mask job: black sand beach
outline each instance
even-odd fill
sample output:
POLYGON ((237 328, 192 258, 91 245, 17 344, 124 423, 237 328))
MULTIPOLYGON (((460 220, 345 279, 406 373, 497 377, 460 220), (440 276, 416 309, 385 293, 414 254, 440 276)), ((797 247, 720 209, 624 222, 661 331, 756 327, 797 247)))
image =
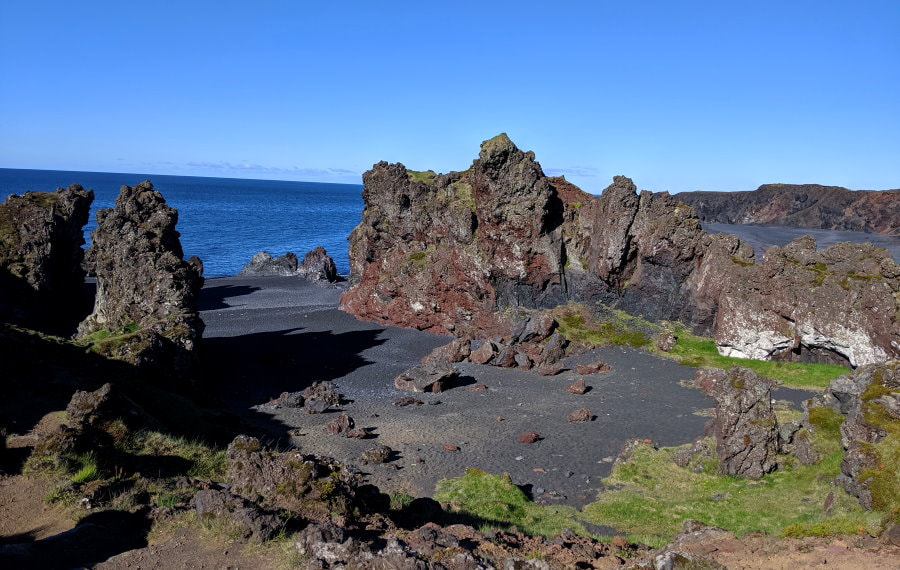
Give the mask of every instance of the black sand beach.
MULTIPOLYGON (((662 447, 686 443, 701 435, 707 418, 695 413, 713 407, 712 399, 679 383, 692 377, 693 369, 631 349, 615 347, 598 349, 566 361, 571 364, 602 359, 613 366, 612 372, 584 377, 590 389, 585 395, 572 395, 564 389, 576 376, 573 372, 546 378, 535 373, 464 363, 457 365, 463 371, 462 385, 438 394, 413 394, 394 389, 393 378, 450 338, 361 321, 336 309, 341 290, 290 277, 209 279, 199 302, 205 323, 205 366, 209 385, 223 404, 269 434, 272 441, 359 465, 382 490, 429 497, 437 480, 462 475, 469 466, 511 475, 513 481, 530 492, 536 501, 581 505, 593 499, 617 452, 628 438, 651 439, 662 447), (310 416, 302 409, 262 406, 282 392, 302 390, 316 380, 331 380, 349 402, 340 408, 373 434, 363 441, 325 433, 322 426, 338 412, 310 416), (397 452, 393 462, 362 465, 360 455, 375 444, 385 444, 397 452), (582 406, 593 411, 594 422, 567 424, 566 415, 582 406), (517 436, 526 431, 535 431, 543 438, 535 444, 518 443, 517 436), (423 401, 425 405, 398 407, 393 401, 411 395, 423 401), (486 384, 487 390, 469 391, 467 385, 486 384), (444 451, 443 444, 457 445, 460 451, 444 451)), ((777 397, 798 401, 808 396, 783 389, 777 397)))

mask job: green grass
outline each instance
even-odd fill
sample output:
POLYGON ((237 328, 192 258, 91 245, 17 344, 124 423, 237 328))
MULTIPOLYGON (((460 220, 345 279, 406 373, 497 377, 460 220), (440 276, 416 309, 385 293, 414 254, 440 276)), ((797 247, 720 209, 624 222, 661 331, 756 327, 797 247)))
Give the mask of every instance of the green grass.
POLYGON ((647 322, 619 311, 612 311, 613 318, 598 322, 585 316, 585 310, 577 306, 569 306, 556 316, 560 331, 568 340, 582 342, 598 346, 608 345, 629 346, 638 348, 648 345, 651 341, 647 334, 637 327, 658 328, 647 322))
POLYGON ((838 365, 827 364, 763 361, 730 357, 720 355, 716 349, 715 342, 711 339, 694 335, 680 329, 677 333, 678 340, 676 346, 668 353, 660 353, 660 355, 675 357, 682 364, 690 366, 708 366, 727 369, 734 365, 748 368, 763 376, 777 380, 787 386, 801 388, 821 390, 827 386, 829 382, 840 375, 848 373, 848 369, 838 365))
POLYGON ((468 469, 462 477, 447 479, 438 482, 434 495, 436 501, 449 503, 452 511, 473 517, 478 522, 476 526, 495 528, 507 528, 512 525, 524 532, 535 535, 554 536, 567 527, 581 534, 588 534, 578 519, 579 513, 575 508, 566 506, 542 506, 530 501, 523 491, 511 482, 508 475, 499 476, 490 474, 478 469, 468 469))
POLYGON ((436 174, 433 170, 421 171, 407 170, 407 174, 410 180, 414 182, 421 182, 429 185, 433 183, 436 174))
POLYGON ((93 453, 77 455, 74 459, 78 467, 70 478, 73 483, 80 484, 102 479, 102 474, 96 458, 93 453))
POLYGON ((153 431, 143 431, 130 435, 117 444, 122 451, 141 456, 177 456, 191 463, 185 475, 200 479, 215 480, 224 480, 227 463, 225 451, 210 446, 198 440, 193 440, 153 431))
POLYGON ((667 543, 681 530, 685 520, 694 519, 741 534, 756 531, 788 537, 844 535, 862 533, 876 534, 885 520, 885 511, 864 511, 854 498, 832 483, 840 468, 843 451, 840 441, 841 414, 826 408, 812 408, 810 416, 813 443, 822 458, 816 465, 801 465, 788 457, 783 458, 785 465, 777 471, 757 480, 719 475, 717 459, 701 461, 702 471, 679 467, 670 459, 677 448, 654 449, 650 443, 636 445, 627 460, 616 463, 596 501, 587 505, 581 513, 570 507, 541 506, 532 502, 505 476, 492 475, 477 469, 469 469, 464 476, 439 482, 434 496, 436 500, 449 503, 455 512, 467 514, 484 528, 504 528, 514 525, 527 533, 550 536, 567 527, 585 533, 584 523, 609 526, 628 533, 628 540, 657 547, 667 543), (823 506, 829 494, 833 494, 832 506, 826 515, 823 506))

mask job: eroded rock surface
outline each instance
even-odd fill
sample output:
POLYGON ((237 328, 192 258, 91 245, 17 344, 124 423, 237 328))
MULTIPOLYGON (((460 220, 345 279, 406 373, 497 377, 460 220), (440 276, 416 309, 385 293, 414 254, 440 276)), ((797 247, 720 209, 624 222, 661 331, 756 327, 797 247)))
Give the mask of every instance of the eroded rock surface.
POLYGON ((900 329, 896 320, 900 304, 900 268, 886 250, 867 244, 839 243, 817 253, 814 238, 804 236, 783 247, 771 247, 760 264, 735 268, 722 296, 716 323, 715 339, 720 353, 729 356, 764 360, 773 359, 843 363, 855 366, 882 362, 900 356, 900 329))
POLYGON ((11 194, 0 206, 0 319, 32 327, 70 334, 84 313, 78 314, 83 304, 83 286, 85 274, 82 265, 84 254, 80 246, 84 243, 83 232, 94 195, 92 190, 86 190, 77 184, 51 192, 27 192, 20 196, 11 194))
MULTIPOLYGON (((521 321, 517 316, 527 309, 551 308, 568 301, 598 302, 655 321, 673 320, 686 323, 696 333, 716 336, 721 352, 738 356, 838 361, 855 365, 895 358, 900 348, 898 325, 898 270, 885 251, 869 246, 838 244, 817 255, 804 240, 770 252, 762 264, 756 264, 752 248, 733 235, 706 235, 693 208, 664 193, 639 192, 632 180, 618 175, 600 197, 587 194, 561 178, 545 177, 533 153, 520 151, 504 134, 482 143, 481 152, 468 170, 443 174, 410 171, 401 164, 378 163, 364 175, 364 218, 350 236, 351 286, 341 298, 341 308, 359 317, 379 322, 493 341, 472 352, 472 362, 526 368, 547 366, 553 359, 537 358, 526 329, 545 337, 552 334, 552 320, 521 321)), ((671 334, 660 340, 660 350, 671 349, 675 338, 671 334)))
POLYGON ((293 252, 289 252, 282 256, 276 258, 266 251, 260 251, 253 255, 249 263, 244 266, 239 273, 239 275, 246 276, 290 276, 296 273, 298 265, 298 258, 293 252))
POLYGON ((822 399, 825 404, 836 409, 846 416, 840 428, 842 442, 845 452, 841 466, 842 473, 837 480, 849 493, 857 497, 864 508, 888 511, 900 507, 900 465, 896 451, 900 446, 900 361, 895 360, 879 366, 864 366, 849 374, 841 376, 830 383, 822 399))
POLYGON ((757 478, 776 469, 779 446, 779 426, 772 403, 771 391, 775 386, 774 382, 748 369, 734 367, 728 371, 711 368, 699 368, 695 375, 695 384, 717 400, 713 429, 716 439, 716 450, 720 463, 721 474, 757 478))
POLYGON ((92 232, 92 244, 86 256, 97 278, 97 289, 94 310, 78 327, 79 336, 86 337, 99 332, 101 337, 114 336, 117 341, 103 344, 107 354, 140 365, 153 365, 185 372, 193 361, 193 352, 203 330, 203 323, 196 310, 195 302, 203 282, 197 261, 185 261, 176 226, 178 216, 148 180, 132 187, 122 186, 114 208, 101 210, 97 214, 98 227, 92 232))

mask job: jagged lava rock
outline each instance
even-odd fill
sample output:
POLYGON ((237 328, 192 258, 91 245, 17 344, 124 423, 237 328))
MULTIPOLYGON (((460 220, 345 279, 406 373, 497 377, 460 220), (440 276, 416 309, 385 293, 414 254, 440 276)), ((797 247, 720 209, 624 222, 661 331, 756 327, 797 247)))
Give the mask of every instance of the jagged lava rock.
POLYGON ((250 262, 243 267, 238 275, 247 276, 289 276, 293 275, 297 272, 298 264, 298 258, 293 252, 289 252, 282 256, 276 258, 266 251, 260 251, 253 255, 250 262))
POLYGON ((467 171, 442 174, 409 171, 401 164, 379 163, 363 175, 365 208, 362 221, 350 236, 350 265, 355 284, 342 296, 341 305, 344 310, 363 318, 423 329, 445 334, 458 329, 508 331, 511 325, 493 310, 504 304, 529 307, 552 306, 565 298, 562 283, 562 241, 559 229, 561 205, 531 152, 522 152, 503 134, 484 142, 478 157, 467 171))
POLYGON ((720 471, 727 475, 759 478, 777 468, 776 456, 778 452, 779 425, 772 404, 771 391, 775 386, 774 381, 760 376, 748 369, 734 367, 727 371, 711 368, 699 368, 695 374, 695 384, 717 400, 713 429, 716 439, 716 449, 720 462, 720 471))
POLYGON ((97 227, 92 233, 92 244, 86 256, 98 279, 94 310, 78 327, 79 337, 103 330, 112 331, 135 329, 131 338, 117 346, 113 355, 137 364, 159 364, 166 358, 175 370, 184 370, 203 331, 203 323, 196 310, 195 302, 203 282, 196 262, 185 261, 176 226, 178 216, 148 180, 133 187, 122 186, 113 208, 97 211, 97 227))
POLYGON ((89 210, 94 196, 93 192, 75 184, 65 189, 58 189, 54 192, 27 192, 20 196, 11 194, 0 206, 0 319, 33 327, 69 334, 84 313, 78 314, 83 304, 82 297, 85 272, 82 267, 83 254, 83 226, 87 223, 89 210))
POLYGON ((298 275, 309 280, 318 281, 334 282, 339 280, 335 263, 323 247, 318 246, 307 253, 297 269, 298 275))
POLYGON ((782 247, 772 247, 767 251, 761 264, 734 268, 726 286, 727 294, 722 295, 716 323, 715 342, 722 355, 764 360, 775 359, 809 361, 827 361, 855 366, 882 362, 900 357, 900 329, 896 320, 900 307, 900 268, 886 250, 867 244, 839 243, 817 253, 814 238, 805 235, 782 247))

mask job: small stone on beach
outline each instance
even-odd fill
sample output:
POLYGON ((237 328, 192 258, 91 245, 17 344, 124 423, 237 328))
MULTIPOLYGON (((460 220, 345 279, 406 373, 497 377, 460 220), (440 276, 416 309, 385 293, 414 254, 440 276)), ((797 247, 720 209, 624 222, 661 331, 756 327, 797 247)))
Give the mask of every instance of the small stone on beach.
POLYGON ((518 437, 518 442, 526 444, 532 444, 536 442, 541 439, 540 435, 536 432, 523 432, 518 437))
POLYGON ((575 423, 588 422, 592 420, 592 413, 589 409, 585 408, 581 408, 570 413, 567 417, 568 423, 575 423))

